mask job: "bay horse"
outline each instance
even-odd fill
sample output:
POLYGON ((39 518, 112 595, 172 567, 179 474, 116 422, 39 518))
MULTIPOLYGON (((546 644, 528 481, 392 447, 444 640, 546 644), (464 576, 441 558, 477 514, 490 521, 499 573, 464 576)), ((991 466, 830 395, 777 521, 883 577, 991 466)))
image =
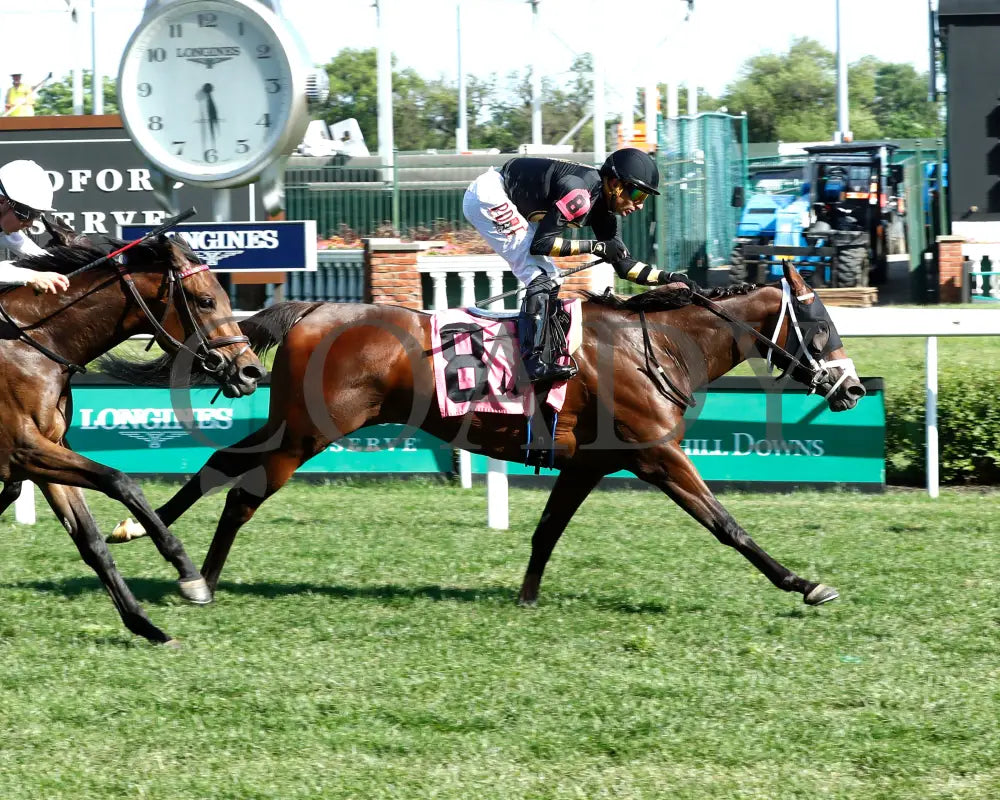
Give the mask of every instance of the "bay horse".
POLYGON ((135 334, 151 334, 171 359, 180 352, 212 377, 228 397, 250 395, 266 372, 233 319, 228 297, 214 276, 182 239, 159 236, 130 247, 126 258, 88 267, 124 243, 110 238, 104 248, 64 226, 44 220, 52 239, 45 255, 19 259, 19 266, 71 275, 69 288, 64 293, 37 295, 27 286, 0 294, 0 481, 0 513, 7 509, 20 493, 22 479, 35 481, 87 564, 98 574, 128 630, 153 642, 168 642, 171 638, 152 623, 119 573, 85 501, 82 489, 95 489, 126 506, 142 520, 163 557, 177 569, 182 596, 197 604, 211 601, 211 593, 179 540, 162 524, 136 483, 118 470, 101 465, 70 450, 65 437, 72 415, 70 381, 85 365, 135 334))
MULTIPOLYGON (((747 285, 700 295, 665 287, 629 298, 588 295, 582 304, 585 339, 575 358, 580 372, 568 382, 566 397, 555 428, 554 466, 560 470, 532 539, 531 552, 519 597, 520 604, 535 604, 546 563, 571 517, 602 477, 623 469, 659 488, 724 544, 735 548, 780 589, 800 593, 807 604, 818 605, 839 596, 834 588, 798 576, 771 557, 741 528, 711 492, 682 448, 685 407, 693 404, 692 393, 752 355, 767 357, 792 377, 824 395, 833 412, 853 408, 865 392, 824 307, 791 265, 780 284, 759 287, 747 285)), ((338 439, 364 426, 379 423, 407 423, 463 448, 508 461, 524 460, 527 417, 492 413, 442 418, 434 401, 429 315, 395 306, 290 302, 273 306, 240 323, 257 351, 279 344, 273 365, 269 417, 264 427, 232 446, 215 452, 199 472, 156 512, 165 524, 172 524, 205 493, 235 480, 201 570, 213 593, 237 533, 266 499, 280 489, 300 465, 338 439)))

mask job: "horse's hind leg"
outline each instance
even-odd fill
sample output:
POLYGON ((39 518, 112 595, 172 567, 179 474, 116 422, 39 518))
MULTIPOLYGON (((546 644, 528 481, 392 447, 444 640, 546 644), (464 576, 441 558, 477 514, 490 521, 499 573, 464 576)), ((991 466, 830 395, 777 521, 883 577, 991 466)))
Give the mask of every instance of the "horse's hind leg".
POLYGON ((564 530, 580 505, 602 478, 603 473, 567 467, 559 473, 532 538, 531 554, 521 588, 518 602, 522 605, 534 605, 537 601, 542 575, 553 550, 564 530))
POLYGON ((56 516, 67 530, 83 559, 96 573, 107 590, 127 629, 137 635, 157 643, 170 642, 170 638, 152 623, 120 575, 94 520, 87 507, 81 490, 74 487, 42 483, 39 487, 56 516))
POLYGON ((836 599, 839 595, 835 589, 800 577, 767 554, 736 522, 715 497, 677 442, 641 451, 639 464, 634 469, 639 477, 659 487, 690 515, 708 529, 720 542, 737 550, 776 586, 785 591, 794 591, 802 594, 807 604, 816 605, 836 599))
POLYGON ((22 481, 10 481, 3 484, 3 488, 0 492, 0 515, 8 509, 10 505, 16 501, 20 494, 22 486, 22 481))

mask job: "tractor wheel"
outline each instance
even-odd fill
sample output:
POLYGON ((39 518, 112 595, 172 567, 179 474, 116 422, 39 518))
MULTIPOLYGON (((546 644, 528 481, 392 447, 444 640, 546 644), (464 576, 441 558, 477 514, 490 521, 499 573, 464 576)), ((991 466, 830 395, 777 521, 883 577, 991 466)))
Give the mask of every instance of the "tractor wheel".
POLYGON ((738 242, 733 248, 730 255, 729 280, 731 284, 752 283, 758 279, 759 262, 752 260, 747 260, 743 251, 743 242, 738 242))
POLYGON ((866 247, 853 246, 838 249, 833 267, 835 286, 841 288, 847 288, 867 285, 869 259, 866 247))

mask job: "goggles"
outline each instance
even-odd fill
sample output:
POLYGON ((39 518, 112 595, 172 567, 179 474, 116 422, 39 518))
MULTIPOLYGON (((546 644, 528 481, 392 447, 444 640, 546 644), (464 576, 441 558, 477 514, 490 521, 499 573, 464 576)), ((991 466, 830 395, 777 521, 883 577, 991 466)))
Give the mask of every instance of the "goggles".
POLYGON ((627 182, 623 184, 623 193, 631 200, 633 204, 639 205, 645 201, 650 194, 636 185, 627 182))
POLYGON ((41 212, 34 210, 29 207, 12 200, 9 198, 5 198, 8 206, 16 218, 22 222, 33 222, 41 216, 41 212))

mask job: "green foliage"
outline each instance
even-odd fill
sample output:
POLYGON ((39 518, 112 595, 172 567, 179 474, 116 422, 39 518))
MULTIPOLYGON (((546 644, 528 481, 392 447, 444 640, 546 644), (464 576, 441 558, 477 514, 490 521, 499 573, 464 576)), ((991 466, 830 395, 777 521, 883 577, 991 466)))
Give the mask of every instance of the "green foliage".
MULTIPOLYGON (((828 140, 836 128, 836 59, 833 53, 814 40, 802 38, 794 41, 787 54, 765 54, 749 59, 744 66, 740 78, 727 88, 721 99, 733 114, 747 111, 750 142, 828 140)), ((867 56, 848 67, 848 88, 850 125, 856 140, 888 138, 940 138, 944 133, 938 106, 927 100, 927 75, 918 73, 911 65, 881 62, 873 56, 867 56)))
MULTIPOLYGON (((73 92, 72 75, 68 75, 56 82, 50 82, 38 90, 35 111, 35 115, 73 115, 73 92)), ((119 110, 117 100, 116 79, 103 75, 102 82, 102 98, 105 114, 117 114, 119 110)), ((83 114, 93 114, 93 77, 91 71, 83 70, 83 114)))

